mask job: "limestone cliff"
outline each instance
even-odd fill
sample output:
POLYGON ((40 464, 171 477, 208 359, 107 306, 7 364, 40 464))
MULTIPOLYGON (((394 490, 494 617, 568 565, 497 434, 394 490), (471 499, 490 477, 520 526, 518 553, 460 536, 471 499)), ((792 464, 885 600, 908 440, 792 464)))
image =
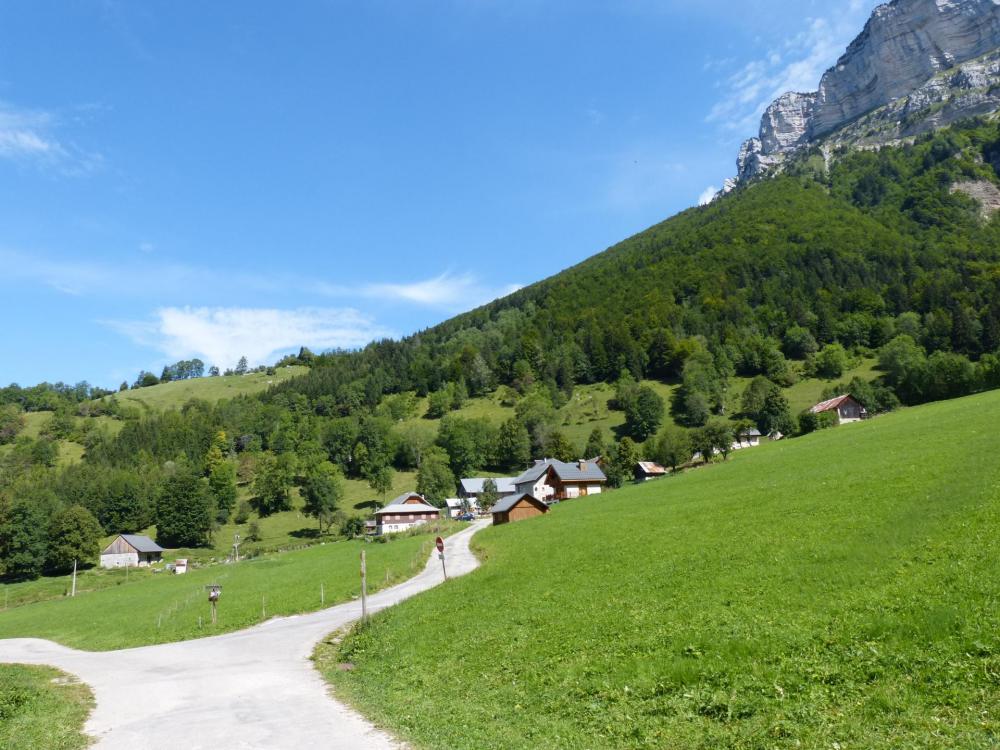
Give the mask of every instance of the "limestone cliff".
POLYGON ((817 93, 787 93, 770 105, 762 117, 759 137, 746 141, 738 158, 739 181, 746 181, 775 169, 791 154, 804 147, 830 142, 869 145, 886 142, 947 124, 963 117, 998 111, 1000 102, 1000 0, 895 0, 876 8, 861 34, 853 41, 838 62, 823 75, 817 93))

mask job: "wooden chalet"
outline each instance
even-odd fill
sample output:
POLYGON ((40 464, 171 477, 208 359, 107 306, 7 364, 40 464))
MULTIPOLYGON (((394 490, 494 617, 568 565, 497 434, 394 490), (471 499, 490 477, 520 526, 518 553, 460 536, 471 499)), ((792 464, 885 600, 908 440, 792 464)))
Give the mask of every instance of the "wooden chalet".
POLYGON ((100 567, 105 568, 132 567, 146 567, 153 563, 161 561, 164 549, 147 536, 127 534, 120 534, 100 553, 100 567))
POLYGON ((649 461, 638 461, 634 470, 635 481, 642 482, 663 477, 667 475, 667 469, 657 463, 649 461))
POLYGON ((516 490, 515 497, 527 494, 545 501, 563 500, 601 493, 607 480, 605 474, 595 462, 583 460, 572 462, 564 462, 554 459, 535 460, 533 466, 514 479, 516 490))
POLYGON ((490 510, 493 521, 493 525, 497 525, 524 520, 547 513, 550 509, 546 503, 526 493, 506 497, 498 501, 490 510))
POLYGON ((860 421, 868 417, 867 412, 863 406, 848 393, 817 404, 810 408, 810 412, 817 414, 832 412, 836 414, 837 423, 841 424, 860 421))

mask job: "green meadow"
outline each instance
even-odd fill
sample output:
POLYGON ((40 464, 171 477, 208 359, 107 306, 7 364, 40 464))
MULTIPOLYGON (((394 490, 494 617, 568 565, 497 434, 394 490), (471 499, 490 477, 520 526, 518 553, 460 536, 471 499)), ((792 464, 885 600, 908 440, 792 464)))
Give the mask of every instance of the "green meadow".
POLYGON ((0 610, 0 638, 39 637, 87 650, 107 650, 183 640, 231 631, 255 625, 272 616, 303 613, 359 596, 359 556, 362 549, 366 550, 370 592, 410 577, 424 567, 436 534, 447 533, 454 525, 443 522, 422 527, 420 534, 400 535, 381 545, 360 540, 331 542, 300 550, 231 563, 200 567, 180 576, 146 570, 131 571, 127 579, 123 571, 100 571, 92 574, 101 581, 91 589, 83 588, 74 599, 66 596, 0 610), (218 623, 210 625, 210 611, 204 586, 219 583, 223 589, 218 609, 218 623), (119 616, 127 610, 129 618, 119 616))
POLYGON ((264 372, 255 372, 242 375, 212 376, 173 381, 144 388, 131 389, 117 392, 114 396, 123 403, 132 403, 153 410, 161 410, 171 408, 179 408, 193 398, 214 402, 239 396, 263 392, 272 386, 307 372, 309 368, 302 366, 289 366, 276 368, 274 375, 268 375, 264 372))
POLYGON ((866 748, 986 748, 1000 745, 1000 464, 995 443, 1000 391, 904 411, 735 454, 729 461, 616 492, 561 504, 548 516, 483 531, 473 540, 484 562, 482 569, 381 613, 338 645, 320 647, 316 660, 338 695, 418 748, 866 748))
POLYGON ((48 750, 74 750, 87 747, 91 740, 81 730, 93 706, 93 695, 87 686, 57 670, 49 667, 13 665, 0 665, 0 750, 22 750, 28 748, 44 748, 48 750))

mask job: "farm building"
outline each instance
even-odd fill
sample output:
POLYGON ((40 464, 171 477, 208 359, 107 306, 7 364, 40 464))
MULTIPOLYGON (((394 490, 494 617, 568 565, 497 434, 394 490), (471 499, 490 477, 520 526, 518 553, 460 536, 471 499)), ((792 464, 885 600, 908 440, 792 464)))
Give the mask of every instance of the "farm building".
POLYGON ((850 395, 846 394, 817 404, 810 408, 810 412, 817 414, 832 412, 836 414, 838 424, 856 422, 867 418, 867 412, 861 404, 850 395))
POLYGON ((463 513, 464 507, 470 503, 468 501, 457 498, 447 498, 445 501, 445 505, 447 509, 449 518, 455 518, 463 513))
POLYGON ((395 499, 388 505, 375 513, 375 517, 377 534, 398 533, 430 521, 437 520, 440 516, 440 509, 427 504, 422 495, 414 493, 405 493, 395 499))
POLYGON ((553 459, 535 460, 535 464, 514 480, 518 496, 527 494, 547 502, 554 500, 563 500, 601 493, 607 478, 596 463, 584 460, 568 463, 553 459))
POLYGON ((105 568, 132 567, 144 567, 161 560, 163 549, 147 536, 126 534, 120 534, 100 553, 100 567, 105 568))
MULTIPOLYGON (((460 480, 459 497, 468 501, 470 505, 475 509, 479 508, 478 500, 482 493, 486 478, 464 478, 460 480)), ((500 498, 515 494, 516 490, 514 483, 514 479, 509 477, 497 477, 492 479, 496 486, 497 492, 500 498)))
POLYGON ((740 432, 736 439, 732 445, 732 450, 739 450, 745 448, 759 446, 762 435, 759 430, 755 428, 740 432))
POLYGON ((493 520, 493 525, 499 525, 507 523, 520 521, 546 513, 550 510, 547 504, 529 494, 522 494, 509 496, 498 501, 490 510, 493 520))
POLYGON ((657 463, 649 461, 638 461, 634 470, 635 480, 640 482, 660 478, 667 475, 667 470, 662 466, 657 463))

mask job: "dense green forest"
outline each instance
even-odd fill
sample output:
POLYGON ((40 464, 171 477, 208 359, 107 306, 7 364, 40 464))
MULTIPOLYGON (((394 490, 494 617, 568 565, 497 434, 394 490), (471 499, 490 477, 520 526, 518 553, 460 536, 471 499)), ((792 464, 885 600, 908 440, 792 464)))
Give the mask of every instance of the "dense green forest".
MULTIPOLYGON (((336 515, 343 476, 367 479, 375 496, 383 496, 395 470, 419 470, 417 489, 437 503, 454 492, 455 478, 484 470, 517 471, 533 456, 605 456, 612 485, 625 481, 630 463, 642 454, 679 467, 695 452, 727 451, 734 433, 748 426, 790 434, 822 428, 822 419, 791 413, 783 390, 805 375, 838 379, 853 358, 877 357, 881 376, 832 386, 831 393, 849 391, 873 413, 1000 386, 1000 225, 953 185, 970 179, 999 183, 1000 131, 996 123, 979 119, 892 149, 838 154, 828 164, 820 153, 804 153, 780 176, 739 189, 707 206, 685 211, 564 272, 400 341, 379 341, 358 352, 300 353, 275 365, 305 364, 310 370, 263 393, 212 403, 194 400, 177 410, 147 413, 87 384, 0 388, 0 443, 13 445, 0 455, 0 574, 14 579, 62 569, 73 554, 93 556, 95 528, 110 534, 156 526, 165 545, 203 544, 216 524, 236 513, 265 515, 287 508, 294 487, 322 528, 351 533, 357 529, 336 515), (625 425, 615 437, 595 431, 585 446, 570 443, 552 418, 580 384, 615 383, 614 406, 625 413, 625 425), (503 423, 453 413, 469 398, 493 394, 514 412, 503 423), (86 448, 81 464, 58 467, 56 441, 70 433, 86 448), (54 411, 45 434, 24 435, 25 412, 54 411), (423 403, 428 417, 442 418, 433 433, 411 425, 423 403), (668 404, 642 380, 678 384, 668 404), (735 410, 727 396, 736 377, 750 379, 735 410), (112 431, 79 417, 109 416, 124 426, 112 431)), ((195 359, 165 370, 159 381, 201 375, 204 365, 195 359)), ((133 387, 153 384, 155 376, 142 372, 133 387)))

